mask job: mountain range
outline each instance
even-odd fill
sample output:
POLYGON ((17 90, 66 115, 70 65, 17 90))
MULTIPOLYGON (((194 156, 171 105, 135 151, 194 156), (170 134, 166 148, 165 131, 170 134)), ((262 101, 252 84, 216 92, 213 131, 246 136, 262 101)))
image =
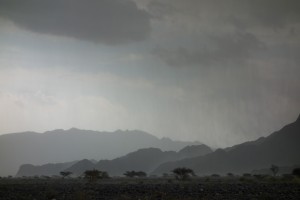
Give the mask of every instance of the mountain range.
POLYGON ((164 163, 154 170, 153 174, 160 174, 168 172, 177 167, 187 167, 193 169, 197 174, 201 175, 214 174, 212 173, 225 174, 231 172, 239 174, 251 171, 257 169, 269 168, 273 164, 280 166, 291 166, 300 164, 300 114, 298 118, 294 123, 287 125, 280 130, 273 133, 267 137, 257 139, 259 140, 244 143, 225 149, 219 149, 207 155, 184 159, 179 161, 175 161, 164 163))
POLYGON ((59 171, 69 171, 73 173, 73 175, 78 176, 82 175, 86 170, 96 169, 108 172, 110 176, 122 176, 124 172, 133 170, 138 171, 143 171, 149 173, 153 171, 156 167, 165 162, 173 161, 196 156, 204 155, 213 152, 207 145, 201 144, 203 145, 198 145, 188 146, 177 152, 175 151, 163 151, 157 148, 150 148, 140 149, 136 151, 112 160, 101 160, 96 163, 86 159, 73 163, 73 165, 69 165, 69 163, 65 163, 49 164, 38 166, 30 165, 26 164, 21 166, 16 176, 18 177, 23 176, 48 175, 48 176, 55 175, 59 175, 59 171), (66 166, 63 169, 62 166, 66 166), (49 170, 47 171, 47 167, 49 170))
POLYGON ((60 130, 48 131, 44 133, 28 132, 15 133, 0 135, 0 176, 15 175, 21 164, 42 165, 46 163, 64 163, 69 161, 73 161, 85 159, 90 159, 100 160, 117 158, 131 152, 144 148, 158 148, 164 151, 177 151, 189 145, 200 145, 200 142, 190 142, 174 141, 168 138, 164 138, 160 139, 146 132, 135 130, 130 131, 100 132, 73 128, 68 130, 60 130))
MULTIPOLYGON (((250 141, 223 149, 219 149, 213 152, 210 148, 204 145, 188 146, 177 152, 173 151, 162 151, 157 148, 147 148, 141 149, 115 159, 109 160, 101 160, 96 163, 87 160, 83 160, 75 163, 71 166, 65 168, 65 170, 73 172, 76 175, 81 175, 85 170, 92 169, 97 169, 108 172, 111 176, 120 176, 126 171, 142 171, 153 174, 159 174, 168 173, 175 168, 180 167, 185 167, 193 169, 197 175, 222 174, 233 173, 238 174, 255 172, 258 169, 269 169, 272 164, 279 166, 296 166, 300 164, 300 147, 299 143, 300 139, 300 115, 296 121, 271 134, 267 137, 261 137, 254 141, 250 141)), ((17 175, 28 175, 33 171, 40 172, 46 166, 34 166, 22 165, 17 175)), ((52 169, 52 165, 48 165, 52 169)), ((286 169, 282 167, 279 169, 286 169)), ((57 164, 60 166, 63 164, 57 164)))

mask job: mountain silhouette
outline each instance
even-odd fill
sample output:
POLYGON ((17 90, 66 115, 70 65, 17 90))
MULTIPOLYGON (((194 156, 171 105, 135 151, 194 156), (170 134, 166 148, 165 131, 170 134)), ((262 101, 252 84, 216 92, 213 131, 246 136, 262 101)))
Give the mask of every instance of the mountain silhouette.
POLYGON ((64 171, 68 171, 72 172, 73 175, 77 175, 79 176, 83 174, 86 169, 87 170, 91 170, 95 168, 95 163, 92 162, 92 161, 85 159, 83 160, 82 160, 73 164, 73 165, 69 167, 64 169, 64 171), (81 170, 84 169, 85 169, 85 170, 81 170))
POLYGON ((175 161, 162 164, 158 168, 154 170, 153 174, 160 174, 168 172, 177 167, 187 167, 193 169, 197 174, 204 175, 216 173, 225 174, 229 172, 241 174, 241 173, 250 172, 256 169, 268 168, 273 164, 280 166, 290 166, 300 164, 300 155, 299 157, 300 147, 299 143, 300 139, 300 114, 298 119, 294 122, 273 133, 265 138, 260 138, 256 141, 248 142, 225 149, 219 149, 212 153, 202 156, 175 161))
POLYGON ((178 157, 186 158, 189 157, 194 157, 198 156, 205 155, 212 152, 211 148, 206 145, 202 144, 203 145, 193 145, 187 146, 182 149, 178 152, 178 157))
POLYGON ((56 164, 51 163, 39 166, 35 166, 30 164, 25 164, 20 167, 16 175, 16 177, 29 176, 46 176, 59 175, 59 172, 64 171, 65 169, 70 167, 76 163, 78 162, 76 161, 72 161, 74 162, 58 163, 54 163, 56 164))
MULTIPOLYGON (((140 149, 136 151, 115 159, 109 160, 101 160, 97 163, 94 163, 89 160, 85 159, 75 163, 67 168, 61 169, 59 170, 64 171, 69 171, 73 173, 73 175, 79 176, 83 174, 87 170, 96 169, 108 172, 112 176, 121 176, 124 172, 133 170, 138 171, 143 171, 148 173, 152 171, 161 164, 165 162, 172 161, 195 156, 204 155, 213 151, 207 146, 202 144, 197 146, 196 145, 188 146, 184 148, 178 152, 172 151, 163 151, 157 148, 152 148, 140 149)), ((28 174, 28 172, 22 169, 27 169, 22 165, 16 176, 32 176, 32 173, 28 174)), ((50 171, 54 174, 51 175, 58 175, 60 171, 50 171)), ((37 166, 37 172, 40 172, 39 167, 41 166, 37 166)), ((42 174, 33 174, 36 175, 44 175, 42 174)), ((35 170, 32 169, 30 172, 35 170)))
POLYGON ((67 130, 60 130, 48 131, 44 133, 26 132, 0 135, 0 176, 15 175, 20 165, 27 163, 34 165, 42 165, 46 163, 62 163, 68 161, 87 159, 93 159, 97 160, 104 159, 113 159, 142 148, 151 148, 149 147, 159 148, 165 151, 177 151, 188 145, 198 145, 202 143, 198 142, 186 142, 176 141, 166 138, 160 139, 146 132, 136 130, 128 131, 102 132, 86 130, 81 130, 74 128, 67 130))
POLYGON ((177 155, 175 151, 168 151, 164 152, 157 148, 149 148, 145 149, 141 149, 137 151, 128 154, 122 157, 111 160, 100 160, 97 164, 97 169, 104 171, 107 171, 110 175, 114 176, 118 176, 122 175, 125 171, 132 171, 130 170, 148 172, 152 171, 161 164, 168 161, 175 160, 177 155))

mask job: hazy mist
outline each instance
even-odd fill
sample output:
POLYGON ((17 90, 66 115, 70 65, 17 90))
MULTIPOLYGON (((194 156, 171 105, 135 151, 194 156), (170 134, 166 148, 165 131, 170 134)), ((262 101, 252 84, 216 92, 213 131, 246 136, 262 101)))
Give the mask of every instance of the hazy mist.
POLYGON ((162 0, 63 0, 49 0, 45 1, 33 0, 22 1, 12 0, 0 0, 0 134, 27 131, 43 132, 48 130, 76 128, 101 131, 130 130, 141 130, 146 131, 160 138, 167 137, 177 140, 192 141, 196 140, 213 147, 224 147, 265 136, 297 118, 300 108, 300 0, 162 0))

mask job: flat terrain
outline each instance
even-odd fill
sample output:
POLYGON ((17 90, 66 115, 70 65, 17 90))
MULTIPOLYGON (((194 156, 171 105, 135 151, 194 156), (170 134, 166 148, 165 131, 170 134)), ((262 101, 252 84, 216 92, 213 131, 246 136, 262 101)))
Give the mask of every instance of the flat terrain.
POLYGON ((145 200, 156 199, 171 199, 205 199, 209 200, 214 199, 226 199, 230 200, 237 199, 247 199, 251 200, 260 199, 273 199, 300 200, 300 185, 298 181, 291 182, 275 181, 271 182, 241 181, 237 180, 229 181, 221 179, 217 180, 211 180, 197 179, 189 181, 177 181, 170 179, 117 179, 101 180, 94 183, 88 183, 86 180, 78 179, 13 179, 2 178, 0 181, 0 200, 31 200, 62 199, 67 200, 120 199, 136 199, 145 200))

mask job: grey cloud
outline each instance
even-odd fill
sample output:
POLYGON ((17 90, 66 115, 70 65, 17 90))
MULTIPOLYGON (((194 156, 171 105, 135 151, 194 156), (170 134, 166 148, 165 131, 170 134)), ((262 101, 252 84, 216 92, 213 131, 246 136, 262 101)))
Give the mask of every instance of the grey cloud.
POLYGON ((296 23, 300 22, 300 1, 296 0, 283 0, 285 1, 279 0, 245 0, 244 4, 242 11, 247 12, 256 23, 273 28, 282 28, 286 25, 292 23, 296 23))
POLYGON ((169 5, 165 0, 164 2, 160 1, 151 1, 147 6, 147 8, 150 12, 152 16, 156 17, 161 19, 162 18, 167 15, 171 15, 177 13, 175 12, 179 11, 179 10, 175 8, 172 4, 169 3, 169 5))
MULTIPOLYGON (((158 46, 153 53, 161 59, 171 66, 197 66, 201 65, 210 66, 220 65, 241 66, 256 59, 267 59, 263 57, 273 52, 270 46, 277 43, 285 43, 289 40, 288 46, 293 43, 297 45, 299 40, 296 35, 300 24, 300 1, 296 0, 229 0, 225 1, 213 0, 167 0, 163 1, 155 0, 149 0, 148 7, 148 11, 152 14, 158 16, 157 20, 161 23, 162 28, 164 23, 168 27, 173 27, 165 31, 170 34, 172 30, 174 35, 170 37, 165 36, 162 41, 165 43, 158 42, 158 46), (291 34, 287 37, 283 36, 287 33, 291 34), (178 28, 174 28, 177 24, 178 28), (163 41, 168 39, 168 42, 163 41)), ((289 56, 282 52, 290 47, 287 47, 280 52, 286 60, 289 56)), ((299 63, 296 58, 292 59, 299 63)), ((273 59, 277 57, 267 57, 273 59)))
POLYGON ((127 43, 146 39, 150 32, 150 15, 144 10, 138 9, 135 3, 129 0, 49 0, 28 0, 24 1, 14 0, 0 0, 0 17, 9 19, 19 26, 35 32, 70 37, 78 39, 90 41, 98 43, 113 44, 127 43))
POLYGON ((187 0, 183 1, 179 0, 167 0, 163 1, 153 0, 148 4, 148 10, 153 14, 159 16, 175 16, 179 15, 181 16, 195 17, 197 21, 205 21, 215 20, 220 22, 218 23, 228 23, 238 27, 236 28, 254 27, 258 26, 268 28, 277 29, 282 28, 289 24, 295 24, 300 22, 300 0, 228 0, 224 1, 216 0, 187 0))
POLYGON ((238 33, 220 35, 208 36, 207 37, 208 44, 199 44, 200 48, 196 49, 190 49, 187 47, 181 47, 170 49, 159 47, 154 50, 154 54, 171 66, 182 66, 205 65, 220 64, 224 65, 229 64, 243 64, 253 57, 253 55, 260 51, 264 49, 265 45, 256 37, 253 34, 241 32, 236 32, 238 33))

